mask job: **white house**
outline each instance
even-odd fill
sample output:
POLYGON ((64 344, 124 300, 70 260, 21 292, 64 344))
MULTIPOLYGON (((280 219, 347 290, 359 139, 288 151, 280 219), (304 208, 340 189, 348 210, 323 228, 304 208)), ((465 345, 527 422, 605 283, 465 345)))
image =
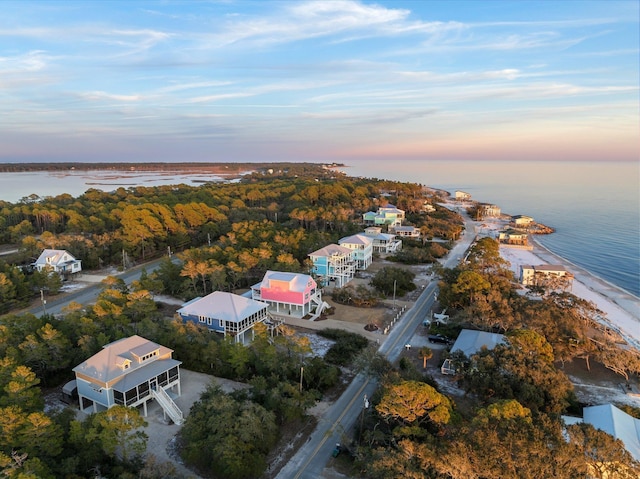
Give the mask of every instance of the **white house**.
POLYGON ((521 283, 526 286, 532 286, 536 285, 543 286, 557 282, 560 290, 570 289, 573 283, 574 275, 568 271, 563 265, 521 265, 519 279, 521 283))
POLYGON ((369 227, 365 229, 364 235, 372 238, 373 242, 373 251, 379 253, 393 253, 400 250, 402 247, 402 241, 396 238, 395 234, 383 233, 381 227, 369 227))
POLYGON ((184 322, 188 321, 205 326, 211 331, 219 333, 234 338, 235 342, 244 344, 252 340, 254 336, 253 328, 256 323, 265 322, 268 318, 268 303, 258 301, 231 293, 216 291, 204 297, 198 297, 185 304, 176 312, 184 322))
POLYGON ((365 270, 372 264, 373 256, 373 239, 367 235, 361 234, 357 234, 350 236, 339 239, 339 245, 353 251, 354 255, 355 265, 357 270, 365 270))
POLYGON ((253 300, 265 302, 269 305, 269 313, 302 318, 308 315, 315 317, 320 314, 323 305, 321 292, 315 280, 310 276, 305 274, 273 271, 267 271, 261 282, 251 286, 251 296, 253 300))
POLYGON ((75 257, 65 250, 45 249, 38 258, 34 264, 35 268, 39 271, 49 269, 63 276, 78 273, 82 270, 81 265, 81 260, 76 259, 75 257))
POLYGON ((168 393, 180 394, 180 362, 172 358, 173 350, 155 343, 139 336, 135 335, 106 344, 101 351, 74 368, 78 396, 81 410, 88 409, 92 412, 98 412, 119 405, 134 407, 143 406, 144 416, 147 416, 147 402, 155 399, 176 424, 180 424, 183 418, 182 413, 168 393))

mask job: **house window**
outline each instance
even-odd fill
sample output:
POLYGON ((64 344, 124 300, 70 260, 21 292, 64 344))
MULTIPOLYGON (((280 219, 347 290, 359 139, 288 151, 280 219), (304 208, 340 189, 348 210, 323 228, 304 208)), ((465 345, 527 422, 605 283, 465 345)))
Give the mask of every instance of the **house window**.
POLYGON ((168 376, 166 371, 157 376, 157 381, 160 386, 166 386, 168 383, 168 376))
POLYGON ((135 402, 137 398, 137 393, 136 388, 132 388, 125 393, 125 397, 126 403, 125 405, 129 405, 135 402))
POLYGON ((122 405, 124 405, 124 396, 122 392, 114 390, 114 400, 115 404, 122 405))

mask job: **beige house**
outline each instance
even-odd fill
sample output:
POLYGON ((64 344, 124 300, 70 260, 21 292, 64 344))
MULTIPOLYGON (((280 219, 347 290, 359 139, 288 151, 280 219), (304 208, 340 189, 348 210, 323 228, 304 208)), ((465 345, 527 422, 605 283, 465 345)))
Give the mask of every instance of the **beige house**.
POLYGON ((106 344, 101 351, 74 368, 78 396, 81 410, 95 413, 119 405, 130 407, 143 407, 143 414, 147 416, 147 403, 151 400, 156 400, 171 419, 177 424, 181 424, 183 419, 182 413, 169 394, 180 396, 180 362, 172 358, 173 350, 155 343, 139 336, 135 335, 106 344))
POLYGON ((455 200, 460 201, 470 200, 472 195, 464 191, 456 190, 454 194, 455 196, 455 200))
POLYGON ((477 205, 478 213, 479 217, 488 217, 499 218, 501 215, 501 209, 498 205, 486 203, 480 203, 477 205))
POLYGON ((526 246, 528 245, 528 237, 527 233, 525 233, 511 229, 510 229, 499 232, 498 239, 500 244, 526 246))
POLYGON ((519 281, 525 286, 534 286, 551 287, 558 290, 570 290, 572 286, 574 275, 568 271, 561 265, 521 265, 520 270, 519 281))
POLYGON ((525 228, 530 226, 534 223, 534 219, 532 217, 523 215, 514 215, 516 216, 512 216, 512 223, 518 228, 525 228))

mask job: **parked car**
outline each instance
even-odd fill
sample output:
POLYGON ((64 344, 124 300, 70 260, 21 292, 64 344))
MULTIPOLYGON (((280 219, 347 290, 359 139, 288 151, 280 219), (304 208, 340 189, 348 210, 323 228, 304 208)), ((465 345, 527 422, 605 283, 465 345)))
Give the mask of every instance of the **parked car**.
POLYGON ((452 343, 451 339, 441 334, 437 334, 433 335, 428 335, 428 341, 431 343, 443 344, 447 344, 448 345, 452 343))

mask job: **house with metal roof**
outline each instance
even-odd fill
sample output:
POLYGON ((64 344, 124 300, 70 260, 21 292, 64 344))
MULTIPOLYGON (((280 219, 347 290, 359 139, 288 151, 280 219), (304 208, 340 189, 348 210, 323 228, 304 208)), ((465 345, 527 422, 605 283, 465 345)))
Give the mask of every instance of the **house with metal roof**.
MULTIPOLYGON (((588 424, 608 434, 621 441, 627 451, 635 461, 640 461, 640 420, 626 413, 612 404, 603 404, 583 408, 583 417, 562 416, 562 420, 566 426, 583 423, 588 424)), ((614 463, 610 469, 608 463, 590 464, 590 469, 594 472, 593 477, 625 478, 637 477, 630 472, 624 475, 626 464, 614 463)))
POLYGON ((173 401, 170 394, 180 396, 180 362, 172 358, 173 350, 136 335, 106 344, 102 350, 74 368, 80 409, 98 412, 119 405, 130 407, 143 407, 143 415, 147 416, 147 403, 154 398, 160 405, 166 414, 177 424, 181 424, 183 418, 182 413, 173 401))
POLYGON ((365 225, 401 225, 405 217, 405 211, 397 208, 393 204, 388 204, 383 207, 378 208, 377 212, 367 212, 363 214, 363 221, 365 225))
POLYGON ((350 249, 354 252, 353 259, 354 257, 356 270, 365 270, 372 264, 373 258, 373 239, 367 235, 361 234, 356 234, 350 236, 341 238, 338 242, 340 246, 350 249))
POLYGON ((81 272, 81 260, 77 259, 66 250, 44 249, 33 265, 38 271, 42 271, 48 269, 58 273, 62 276, 66 276, 81 272))
POLYGON ((321 312, 323 306, 322 295, 316 281, 309 275, 297 273, 272 271, 266 271, 262 281, 251 287, 251 296, 253 300, 265 302, 269 305, 269 313, 276 315, 282 315, 302 318, 309 315, 311 319, 317 317, 321 312))
POLYGON ((337 244, 331 244, 309 254, 310 259, 313 263, 312 273, 317 276, 325 287, 332 284, 336 287, 343 287, 354 278, 356 268, 355 255, 354 250, 348 248, 337 244))
MULTIPOLYGON (((451 354, 457 351, 463 352, 469 358, 474 354, 485 348, 490 350, 495 348, 499 344, 504 344, 504 335, 500 334, 476 330, 462 329, 450 350, 451 354)), ((451 359, 446 359, 441 367, 441 374, 455 374, 457 370, 451 359)))
POLYGON ((396 238, 395 234, 386 233, 382 233, 382 228, 378 227, 369 227, 365 229, 364 235, 372 238, 373 242, 373 253, 389 254, 401 250, 402 246, 402 241, 396 238))
POLYGON ((583 422, 590 424, 595 428, 606 432, 616 438, 621 440, 628 452, 633 456, 635 460, 640 461, 640 419, 635 418, 618 408, 612 404, 604 404, 595 406, 585 407, 583 410, 583 422))
POLYGON ((415 239, 419 239, 421 234, 419 229, 414 226, 407 225, 403 226, 398 226, 390 227, 390 231, 392 231, 397 237, 404 238, 415 239))
POLYGON ((244 344, 253 340, 255 323, 264 322, 268 319, 268 304, 264 302, 227 292, 216 291, 204 297, 198 297, 184 304, 177 312, 180 318, 185 322, 189 321, 207 327, 210 331, 219 333, 226 337, 232 337, 235 342, 244 344))

